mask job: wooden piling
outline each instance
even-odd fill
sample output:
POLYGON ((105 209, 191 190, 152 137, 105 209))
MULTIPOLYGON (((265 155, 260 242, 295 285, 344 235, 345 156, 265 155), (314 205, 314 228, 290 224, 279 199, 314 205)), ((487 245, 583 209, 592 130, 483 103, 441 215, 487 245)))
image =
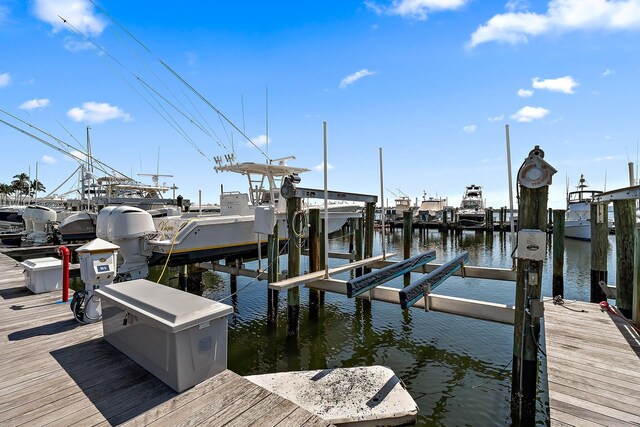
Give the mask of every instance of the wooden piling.
MULTIPOLYGON (((268 247, 267 251, 268 263, 268 283, 274 283, 278 281, 279 265, 279 247, 278 224, 277 221, 272 234, 268 235, 268 247)), ((268 304, 267 323, 272 325, 277 323, 278 302, 279 298, 279 291, 267 288, 268 294, 268 304)))
POLYGON ((566 210, 554 210, 552 215, 553 223, 553 248, 552 252, 553 260, 552 287, 552 296, 564 295, 564 250, 564 240, 565 218, 566 210))
MULTIPOLYGON (((527 312, 530 306, 530 301, 540 300, 543 261, 524 260, 519 258, 517 265, 516 296, 515 302, 513 355, 512 372, 512 399, 511 404, 512 420, 517 420, 516 425, 526 425, 533 424, 536 414, 537 372, 538 370, 537 359, 540 324, 539 318, 532 318, 527 312)), ((518 215, 518 229, 538 229, 546 234, 547 218, 548 186, 532 189, 521 185, 518 215)))
MULTIPOLYGON (((237 291, 237 275, 235 274, 230 274, 229 278, 230 286, 230 294, 235 295, 237 291)), ((238 259, 233 259, 230 264, 233 267, 237 269, 238 267, 238 259)))
MULTIPOLYGON (((373 242, 374 232, 375 210, 375 203, 368 202, 365 206, 365 226, 364 249, 364 257, 368 258, 373 256, 373 242)), ((364 269, 365 274, 371 270, 369 267, 364 269)))
MULTIPOLYGON (((321 269, 320 264, 321 255, 320 248, 320 209, 309 209, 309 266, 310 272, 318 271, 321 269)), ((320 291, 316 289, 309 289, 309 317, 315 319, 319 318, 320 295, 320 291)))
POLYGON ((636 200, 618 200, 614 201, 614 219, 616 230, 616 304, 621 313, 628 318, 632 318, 633 294, 634 248, 634 238, 636 219, 636 200))
POLYGON ((502 207, 500 208, 499 227, 500 231, 504 231, 505 229, 506 209, 506 207, 502 207))
POLYGON ((548 208, 548 217, 547 230, 548 230, 554 226, 554 211, 552 208, 548 208))
POLYGON ((598 303, 607 299, 606 295, 599 285, 600 282, 608 283, 607 259, 608 237, 609 232, 608 227, 608 209, 606 204, 592 204, 590 208, 591 247, 590 297, 590 302, 594 303, 598 303))
MULTIPOLYGON (((300 235, 302 231, 302 210, 301 199, 298 197, 291 197, 287 202, 287 223, 289 240, 288 249, 288 278, 297 277, 300 273, 301 241, 300 235)), ((291 337, 298 337, 299 327, 299 287, 288 288, 287 301, 288 310, 287 317, 287 335, 291 337)))
MULTIPOLYGON (((320 223, 319 237, 320 243, 320 255, 321 253, 320 262, 320 269, 323 270, 326 268, 326 262, 325 253, 330 249, 326 247, 325 237, 326 227, 324 218, 321 218, 320 223)), ((320 299, 320 303, 321 307, 324 303, 325 297, 325 291, 320 291, 319 295, 320 299)))
MULTIPOLYGON (((354 246, 355 254, 355 260, 358 261, 363 259, 363 246, 362 248, 363 240, 363 222, 362 218, 355 218, 354 221, 355 248, 354 246)), ((359 268, 355 270, 355 277, 360 277, 363 273, 363 268, 359 268)))
POLYGON ((194 294, 202 296, 204 288, 204 284, 202 275, 205 269, 201 268, 196 264, 187 264, 187 279, 186 283, 187 285, 187 291, 194 294))
MULTIPOLYGON (((403 253, 404 259, 408 259, 411 255, 412 235, 412 210, 408 210, 403 212, 403 253)), ((405 287, 409 285, 411 280, 411 276, 410 272, 405 274, 403 280, 405 287)))
POLYGON ((634 286, 633 291, 633 301, 632 318, 633 322, 637 325, 640 320, 640 228, 637 222, 634 232, 635 241, 634 250, 634 275, 633 282, 634 286))
POLYGON ((179 276, 178 280, 179 288, 180 289, 184 291, 187 291, 187 279, 188 275, 187 270, 187 266, 186 264, 184 265, 179 267, 179 276))

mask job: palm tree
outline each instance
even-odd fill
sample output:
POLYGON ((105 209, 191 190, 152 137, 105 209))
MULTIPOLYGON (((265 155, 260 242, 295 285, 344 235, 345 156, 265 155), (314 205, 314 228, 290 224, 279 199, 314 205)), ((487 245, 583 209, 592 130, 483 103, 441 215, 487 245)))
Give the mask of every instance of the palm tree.
POLYGON ((13 188, 11 185, 4 183, 0 183, 0 198, 4 203, 8 203, 8 196, 10 196, 13 192, 13 188))
POLYGON ((17 202, 19 195, 24 195, 26 196, 29 192, 29 176, 25 173, 21 173, 13 176, 14 180, 10 183, 14 191, 15 197, 15 202, 17 202))
POLYGON ((39 180, 35 179, 30 183, 30 197, 34 196, 36 191, 38 192, 42 192, 46 191, 46 188, 39 180))

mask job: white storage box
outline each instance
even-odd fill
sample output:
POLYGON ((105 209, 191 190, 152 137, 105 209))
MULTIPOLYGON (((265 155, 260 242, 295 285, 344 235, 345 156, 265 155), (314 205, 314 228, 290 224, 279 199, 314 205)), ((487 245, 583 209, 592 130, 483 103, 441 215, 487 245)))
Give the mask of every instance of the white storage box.
POLYGON ((101 298, 104 335, 104 339, 179 393, 227 369, 227 316, 233 312, 233 307, 146 280, 140 279, 103 286, 95 292, 101 298))
POLYGON ((30 259, 26 260, 20 264, 25 268, 25 286, 35 294, 54 291, 62 289, 62 260, 52 257, 44 257, 46 258, 30 259))

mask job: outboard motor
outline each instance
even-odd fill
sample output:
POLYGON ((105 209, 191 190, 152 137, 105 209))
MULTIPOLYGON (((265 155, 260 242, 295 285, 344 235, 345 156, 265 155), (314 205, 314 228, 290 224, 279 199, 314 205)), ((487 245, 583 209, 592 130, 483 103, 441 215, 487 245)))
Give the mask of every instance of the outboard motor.
POLYGON ((95 295, 94 291, 102 285, 107 285, 113 283, 117 273, 117 256, 118 246, 101 239, 96 239, 75 250, 79 256, 81 274, 81 278, 85 285, 85 289, 74 293, 70 306, 75 318, 81 323, 92 323, 100 320, 102 316, 100 298, 95 295))
POLYGON ((119 257, 123 262, 118 268, 118 274, 126 280, 146 278, 149 272, 144 243, 146 237, 157 232, 151 216, 148 212, 138 208, 126 206, 120 206, 112 209, 106 208, 99 212, 97 223, 96 235, 103 238, 119 246, 119 257))
POLYGON ((23 214, 23 219, 25 222, 25 233, 24 240, 37 245, 51 242, 53 236, 52 225, 56 220, 57 214, 54 210, 47 207, 34 205, 26 207, 23 214))

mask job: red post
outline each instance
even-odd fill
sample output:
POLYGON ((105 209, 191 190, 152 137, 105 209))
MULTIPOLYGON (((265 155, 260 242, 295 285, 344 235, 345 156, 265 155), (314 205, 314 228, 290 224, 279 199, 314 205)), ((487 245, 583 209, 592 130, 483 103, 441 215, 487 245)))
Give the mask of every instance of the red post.
POLYGON ((65 246, 61 246, 58 248, 58 252, 62 257, 62 265, 63 269, 62 274, 63 285, 62 292, 62 302, 68 302, 69 298, 69 271, 70 255, 70 251, 65 246))

